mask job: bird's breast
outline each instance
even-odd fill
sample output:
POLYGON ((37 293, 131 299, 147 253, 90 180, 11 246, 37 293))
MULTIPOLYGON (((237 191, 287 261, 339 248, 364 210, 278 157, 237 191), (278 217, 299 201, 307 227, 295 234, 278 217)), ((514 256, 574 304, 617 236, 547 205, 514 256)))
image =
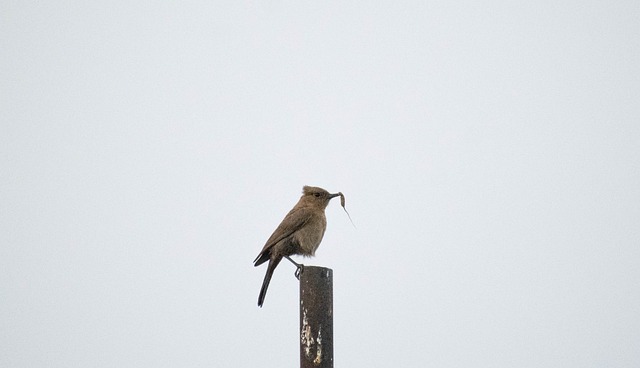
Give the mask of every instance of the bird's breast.
POLYGON ((314 254, 323 238, 326 228, 326 219, 324 215, 322 216, 315 216, 311 218, 307 224, 297 231, 295 235, 296 239, 300 245, 302 254, 309 256, 314 255, 314 254))

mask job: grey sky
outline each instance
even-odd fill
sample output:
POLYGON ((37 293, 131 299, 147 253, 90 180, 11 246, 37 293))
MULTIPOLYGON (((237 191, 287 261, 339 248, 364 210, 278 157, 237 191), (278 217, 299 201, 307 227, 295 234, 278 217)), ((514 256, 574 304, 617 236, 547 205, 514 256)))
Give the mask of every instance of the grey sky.
POLYGON ((315 258, 302 261, 334 269, 336 367, 640 367, 640 5, 637 1, 437 2, 292 1, 74 2, 3 1, 0 12, 0 367, 294 367, 298 365, 298 286, 288 262, 277 268, 263 309, 255 306, 265 267, 254 268, 251 262, 307 184, 345 193, 355 229, 336 201, 327 208, 328 230, 315 258))

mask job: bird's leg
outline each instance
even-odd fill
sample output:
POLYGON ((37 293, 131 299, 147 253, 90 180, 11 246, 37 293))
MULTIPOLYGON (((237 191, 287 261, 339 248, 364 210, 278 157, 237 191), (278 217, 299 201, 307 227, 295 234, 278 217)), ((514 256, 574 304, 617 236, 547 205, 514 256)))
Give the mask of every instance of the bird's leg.
POLYGON ((302 272, 303 272, 304 266, 303 264, 296 263, 296 262, 292 260, 289 256, 285 256, 286 260, 287 259, 295 265, 297 269, 296 270, 295 274, 294 274, 297 279, 299 280, 299 277, 302 272))

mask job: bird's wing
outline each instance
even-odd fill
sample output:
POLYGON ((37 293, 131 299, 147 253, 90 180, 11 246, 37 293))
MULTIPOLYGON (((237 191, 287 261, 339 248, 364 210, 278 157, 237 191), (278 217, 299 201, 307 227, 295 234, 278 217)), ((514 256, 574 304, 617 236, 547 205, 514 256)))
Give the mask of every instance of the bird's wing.
POLYGON ((267 241, 259 255, 255 258, 254 263, 264 254, 270 250, 273 246, 283 239, 289 236, 302 227, 308 222, 313 212, 304 207, 292 209, 286 216, 267 241))

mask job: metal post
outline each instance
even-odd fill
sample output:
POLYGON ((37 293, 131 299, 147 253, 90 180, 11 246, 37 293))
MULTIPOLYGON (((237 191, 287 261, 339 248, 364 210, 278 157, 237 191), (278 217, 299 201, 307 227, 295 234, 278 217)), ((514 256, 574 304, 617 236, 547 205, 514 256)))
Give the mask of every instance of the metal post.
POLYGON ((332 288, 333 276, 332 270, 328 268, 311 266, 305 266, 300 276, 300 368, 333 368, 333 292, 332 288))

